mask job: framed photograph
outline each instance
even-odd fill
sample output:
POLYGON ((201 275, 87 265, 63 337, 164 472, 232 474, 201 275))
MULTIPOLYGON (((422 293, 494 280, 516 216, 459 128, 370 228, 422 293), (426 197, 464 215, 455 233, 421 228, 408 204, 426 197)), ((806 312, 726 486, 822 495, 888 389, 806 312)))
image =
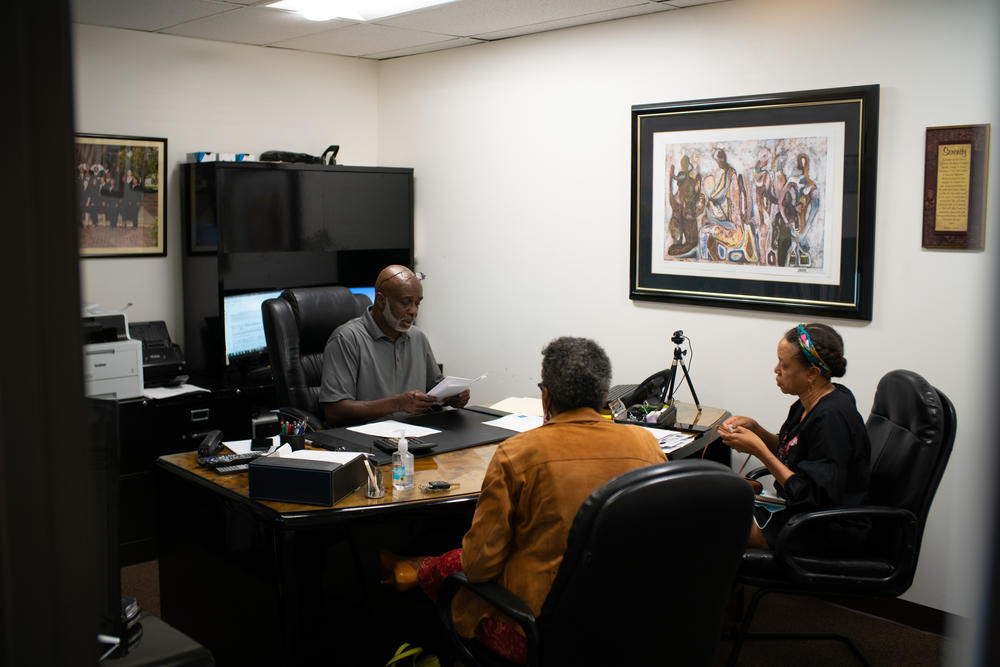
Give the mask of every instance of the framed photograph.
POLYGON ((632 154, 630 298, 871 320, 879 86, 866 86, 632 106, 632 154))
POLYGON ((985 246, 985 232, 989 158, 990 124, 941 127, 927 127, 926 132, 925 157, 925 177, 923 203, 922 247, 941 248, 983 250, 985 246))
POLYGON ((166 178, 167 140, 162 138, 77 134, 75 141, 75 176, 77 189, 80 254, 84 257, 166 256, 166 178))

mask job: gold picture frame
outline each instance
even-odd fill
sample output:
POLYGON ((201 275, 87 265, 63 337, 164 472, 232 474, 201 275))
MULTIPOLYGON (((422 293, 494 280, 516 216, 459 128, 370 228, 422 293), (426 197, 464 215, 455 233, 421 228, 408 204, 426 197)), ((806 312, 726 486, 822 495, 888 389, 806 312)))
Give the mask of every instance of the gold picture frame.
POLYGON ((166 177, 167 139, 159 138, 87 134, 77 134, 75 139, 74 172, 77 195, 77 219, 81 257, 110 257, 165 256, 167 252, 166 237, 166 177))

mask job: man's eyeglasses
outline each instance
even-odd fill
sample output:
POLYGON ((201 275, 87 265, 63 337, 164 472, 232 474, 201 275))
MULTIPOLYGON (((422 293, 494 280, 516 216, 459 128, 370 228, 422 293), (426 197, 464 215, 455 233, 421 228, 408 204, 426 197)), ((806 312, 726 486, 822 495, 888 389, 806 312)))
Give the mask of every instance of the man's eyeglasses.
POLYGON ((374 288, 377 292, 381 285, 404 273, 410 273, 419 280, 424 280, 426 276, 421 272, 413 272, 408 269, 401 269, 384 279, 376 283, 374 288))

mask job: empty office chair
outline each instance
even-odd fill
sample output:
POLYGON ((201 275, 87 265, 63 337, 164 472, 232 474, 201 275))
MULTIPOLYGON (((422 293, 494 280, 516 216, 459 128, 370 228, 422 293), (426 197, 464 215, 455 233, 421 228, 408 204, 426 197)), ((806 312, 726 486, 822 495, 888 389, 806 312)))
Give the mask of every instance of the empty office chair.
POLYGON ((753 596, 735 637, 729 663, 734 666, 745 639, 831 639, 844 642, 863 664, 869 664, 859 647, 849 637, 827 633, 749 633, 749 627, 760 600, 768 593, 871 596, 894 597, 906 591, 912 583, 928 511, 953 447, 956 429, 956 411, 947 396, 926 382, 919 374, 905 370, 894 370, 880 380, 866 425, 872 445, 869 505, 805 513, 791 518, 779 535, 773 551, 749 549, 744 556, 739 580, 760 588, 753 596), (798 555, 788 548, 798 532, 821 522, 850 517, 868 517, 872 524, 868 542, 854 554, 847 556, 798 555))
POLYGON ((749 485, 729 469, 715 462, 698 460, 663 463, 630 471, 601 486, 582 504, 571 527, 566 551, 552 587, 537 619, 521 600, 494 582, 471 584, 462 572, 447 578, 439 593, 438 608, 447 629, 452 633, 461 661, 467 664, 508 664, 476 641, 465 640, 455 633, 451 617, 451 600, 460 585, 475 591, 521 625, 528 639, 528 665, 631 665, 648 664, 707 665, 712 661, 741 555, 748 539, 753 497, 749 485))
POLYGON ((343 286, 327 286, 285 289, 278 298, 266 300, 262 305, 263 322, 279 405, 303 411, 315 417, 318 425, 322 427, 322 412, 318 400, 322 376, 323 350, 330 335, 337 327, 361 314, 371 303, 367 296, 354 294, 343 286))

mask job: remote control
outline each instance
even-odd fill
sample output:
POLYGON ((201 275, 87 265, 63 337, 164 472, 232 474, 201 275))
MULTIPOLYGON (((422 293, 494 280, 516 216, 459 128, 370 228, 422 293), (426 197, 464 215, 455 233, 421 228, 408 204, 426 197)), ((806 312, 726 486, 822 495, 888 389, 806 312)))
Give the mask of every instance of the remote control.
POLYGON ((240 463, 242 464, 229 465, 216 467, 212 470, 217 473, 223 475, 246 471, 250 468, 248 463, 240 463))
MULTIPOLYGON (((413 437, 407 439, 408 451, 412 453, 419 453, 427 451, 433 448, 437 444, 432 442, 427 442, 419 438, 413 437)), ((378 437, 373 439, 374 445, 384 452, 392 453, 398 450, 397 438, 378 437)))
POLYGON ((216 468, 223 466, 248 463, 261 455, 261 452, 251 452, 243 454, 235 454, 237 453, 215 456, 197 457, 197 463, 204 467, 216 468))

